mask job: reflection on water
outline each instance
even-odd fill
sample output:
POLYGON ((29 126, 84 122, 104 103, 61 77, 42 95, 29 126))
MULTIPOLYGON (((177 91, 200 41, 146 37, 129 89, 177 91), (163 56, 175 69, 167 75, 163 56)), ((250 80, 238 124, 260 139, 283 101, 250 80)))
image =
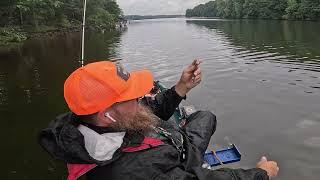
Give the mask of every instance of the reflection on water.
POLYGON ((127 33, 123 35, 119 52, 122 62, 132 69, 144 67, 151 69, 156 77, 169 86, 174 84, 177 80, 183 67, 194 58, 201 58, 204 62, 201 67, 204 77, 200 86, 191 92, 187 100, 199 109, 207 109, 215 112, 218 118, 218 128, 211 142, 215 147, 227 144, 231 142, 239 145, 244 157, 239 165, 235 163, 234 167, 252 167, 261 156, 265 155, 279 162, 281 169, 279 179, 289 180, 302 178, 316 180, 320 175, 320 159, 316 158, 319 151, 320 104, 320 90, 313 87, 319 86, 319 57, 320 53, 319 34, 319 23, 305 22, 307 23, 280 21, 245 21, 205 20, 185 20, 174 19, 166 20, 162 19, 141 21, 131 24, 127 33), (313 122, 311 127, 308 122, 313 122), (303 26, 307 27, 304 32, 303 26))
MULTIPOLYGON (((179 77, 182 69, 195 58, 200 58, 205 61, 201 66, 204 78, 201 84, 188 95, 187 103, 192 103, 199 109, 205 109, 215 112, 219 122, 217 131, 212 139, 212 145, 224 145, 232 142, 238 145, 243 154, 243 160, 234 167, 253 167, 262 154, 278 161, 281 167, 280 180, 302 179, 315 180, 320 176, 320 161, 319 156, 320 122, 320 44, 319 23, 311 22, 261 21, 190 20, 180 19, 160 19, 137 21, 130 24, 128 31, 121 33, 112 32, 104 34, 86 33, 86 63, 109 58, 119 60, 130 70, 144 68, 151 69, 157 79, 169 86, 173 85, 179 77)), ((29 41, 14 49, 0 50, 0 117, 2 123, 3 151, 5 179, 66 179, 65 165, 52 160, 39 146, 36 141, 36 136, 40 129, 47 126, 48 122, 60 113, 68 111, 63 99, 63 83, 69 73, 79 66, 80 48, 80 35, 76 33, 67 36, 29 41)))
MULTIPOLYGON (((37 134, 41 128, 47 126, 48 122, 61 112, 68 111, 63 98, 63 82, 71 72, 79 66, 80 48, 80 34, 76 33, 70 35, 38 40, 28 41, 20 46, 9 49, 4 49, 0 50, 0 118, 2 122, 1 134, 3 138, 3 147, 1 152, 5 155, 3 158, 6 165, 4 173, 5 179, 66 179, 64 164, 54 162, 40 147, 37 143, 37 134)), ((114 50, 117 46, 115 45, 119 40, 119 33, 98 34, 88 33, 86 39, 86 58, 105 59, 113 56, 114 50)))
POLYGON ((206 27, 214 30, 218 34, 226 36, 227 40, 231 42, 236 52, 233 54, 238 57, 252 62, 267 61, 275 62, 283 64, 295 64, 294 67, 289 66, 289 68, 311 70, 320 72, 320 37, 319 35, 320 23, 316 22, 290 21, 275 21, 247 20, 224 20, 226 21, 216 20, 209 21, 201 20, 186 20, 191 25, 197 25, 206 27))
POLYGON ((5 74, 0 74, 0 109, 3 109, 8 103, 7 96, 8 98, 7 92, 8 94, 7 85, 7 75, 5 74))

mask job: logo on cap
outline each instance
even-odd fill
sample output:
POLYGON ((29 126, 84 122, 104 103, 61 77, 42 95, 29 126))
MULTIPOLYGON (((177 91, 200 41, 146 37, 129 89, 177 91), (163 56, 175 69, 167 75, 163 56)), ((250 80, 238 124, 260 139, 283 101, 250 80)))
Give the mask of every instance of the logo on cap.
POLYGON ((127 81, 129 79, 130 75, 130 73, 126 71, 122 65, 118 63, 116 65, 117 71, 117 75, 122 79, 125 81, 127 81))

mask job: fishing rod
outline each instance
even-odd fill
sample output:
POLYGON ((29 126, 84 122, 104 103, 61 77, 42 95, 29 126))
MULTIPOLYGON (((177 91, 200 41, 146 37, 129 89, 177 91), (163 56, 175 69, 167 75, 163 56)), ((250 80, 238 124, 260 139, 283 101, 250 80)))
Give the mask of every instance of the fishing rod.
POLYGON ((86 7, 87 3, 86 0, 84 0, 83 9, 83 17, 82 28, 81 43, 81 61, 80 59, 81 67, 85 66, 84 65, 84 43, 85 39, 84 41, 85 31, 85 27, 86 11, 86 7))

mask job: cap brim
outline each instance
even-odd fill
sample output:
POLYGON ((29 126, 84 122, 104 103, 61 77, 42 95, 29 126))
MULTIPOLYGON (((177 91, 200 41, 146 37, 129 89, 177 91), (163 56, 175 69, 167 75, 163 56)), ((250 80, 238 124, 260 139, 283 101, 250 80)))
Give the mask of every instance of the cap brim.
POLYGON ((130 86, 126 91, 122 93, 120 97, 117 101, 117 102, 121 102, 135 99, 143 96, 149 93, 153 87, 153 77, 151 72, 147 70, 140 70, 142 71, 131 72, 130 75, 129 82, 130 86))

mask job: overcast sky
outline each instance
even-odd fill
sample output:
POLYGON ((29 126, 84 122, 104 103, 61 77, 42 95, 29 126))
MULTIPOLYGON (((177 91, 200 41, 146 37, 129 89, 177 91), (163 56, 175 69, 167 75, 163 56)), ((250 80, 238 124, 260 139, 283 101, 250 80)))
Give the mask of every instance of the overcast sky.
POLYGON ((173 15, 178 14, 180 15, 185 14, 186 9, 191 8, 192 8, 197 5, 203 3, 210 1, 211 0, 117 0, 118 3, 120 7, 124 12, 125 15, 151 15, 168 14, 173 15))

